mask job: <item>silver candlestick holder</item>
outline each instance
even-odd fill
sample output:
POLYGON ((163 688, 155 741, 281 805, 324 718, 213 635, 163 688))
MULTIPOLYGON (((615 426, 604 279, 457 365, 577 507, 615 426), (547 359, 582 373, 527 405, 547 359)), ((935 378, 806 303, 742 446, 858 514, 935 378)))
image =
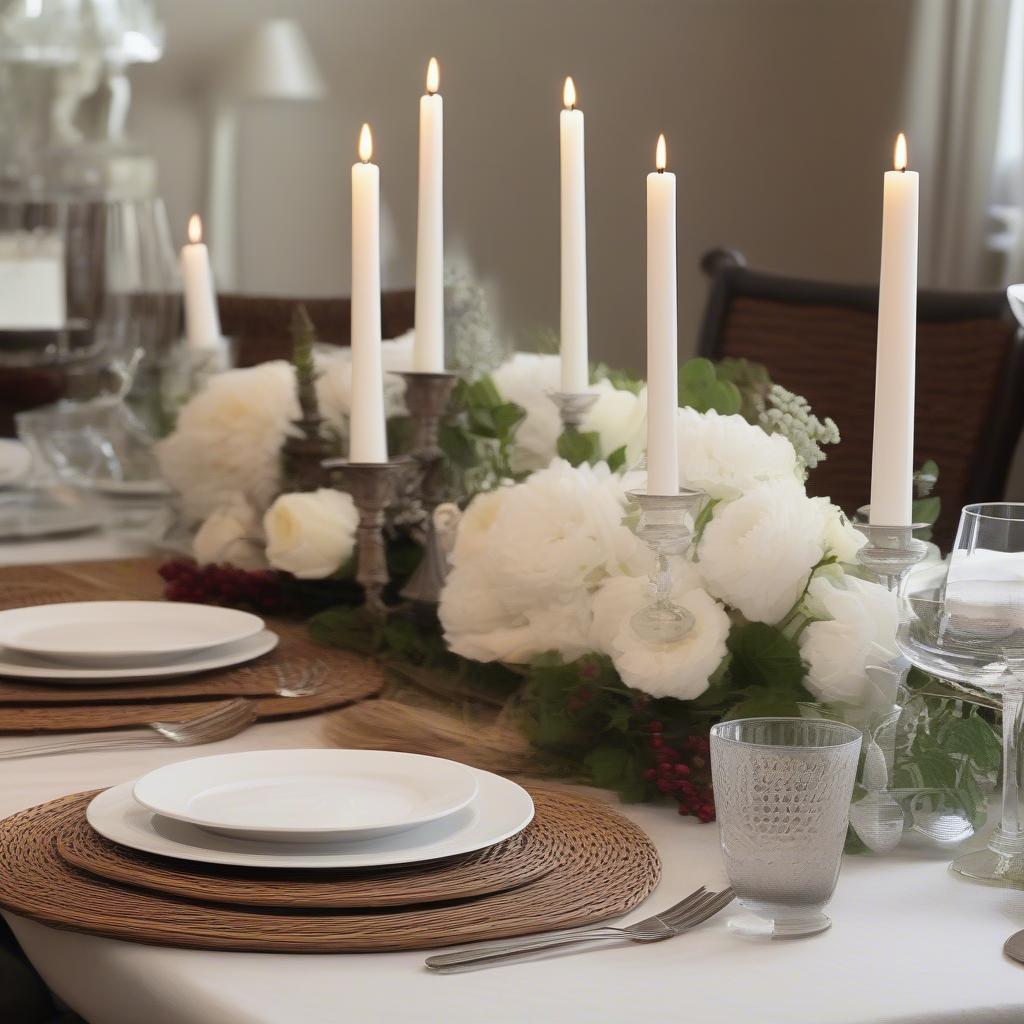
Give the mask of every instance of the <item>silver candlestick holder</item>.
POLYGON ((913 536, 914 531, 925 528, 929 524, 919 523, 902 526, 877 525, 870 522, 870 506, 864 506, 858 510, 859 520, 854 526, 867 537, 867 543, 857 552, 858 561, 884 584, 889 591, 899 595, 911 569, 927 556, 928 548, 926 544, 913 536))
POLYGON ((705 496, 703 491, 682 489, 678 494, 666 495, 650 494, 645 491, 631 491, 627 495, 640 506, 640 517, 635 534, 651 548, 655 558, 655 567, 651 575, 652 601, 632 617, 631 625, 637 637, 655 647, 677 643, 686 637, 695 623, 693 614, 673 601, 671 596, 673 583, 669 558, 686 553, 692 539, 694 522, 705 496))
POLYGON ((445 499, 443 452, 439 444, 439 428, 458 378, 456 374, 444 372, 408 372, 402 374, 406 384, 406 403, 412 419, 414 432, 412 457, 419 466, 418 499, 422 513, 419 533, 424 552, 419 565, 401 592, 405 599, 432 604, 438 603, 446 575, 447 557, 441 548, 435 527, 434 511, 445 499))
POLYGON ((579 429, 583 423, 587 413, 597 400, 599 395, 589 392, 576 393, 558 392, 548 392, 549 396, 558 408, 564 429, 579 429))
POLYGON ((383 616, 387 610, 383 598, 383 592, 389 581, 384 530, 387 509, 396 500, 402 478, 408 474, 411 461, 408 456, 400 456, 383 463, 357 463, 341 458, 326 459, 322 464, 327 473, 338 482, 340 488, 351 495, 359 514, 359 524, 357 530, 357 581, 364 589, 366 607, 374 614, 383 616))

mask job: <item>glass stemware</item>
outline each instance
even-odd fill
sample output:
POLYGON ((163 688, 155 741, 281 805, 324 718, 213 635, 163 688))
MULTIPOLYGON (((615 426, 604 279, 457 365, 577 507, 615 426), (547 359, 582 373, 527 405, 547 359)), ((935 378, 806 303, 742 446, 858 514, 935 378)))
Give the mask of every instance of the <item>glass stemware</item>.
POLYGON ((1001 820, 984 849, 965 854, 954 861, 951 868, 968 878, 1004 884, 1024 884, 1024 845, 1019 792, 1019 738, 1024 702, 1024 503, 989 503, 966 506, 962 511, 958 533, 949 558, 946 578, 939 587, 908 590, 896 643, 913 664, 932 675, 998 696, 1002 704, 1003 783, 1001 820))

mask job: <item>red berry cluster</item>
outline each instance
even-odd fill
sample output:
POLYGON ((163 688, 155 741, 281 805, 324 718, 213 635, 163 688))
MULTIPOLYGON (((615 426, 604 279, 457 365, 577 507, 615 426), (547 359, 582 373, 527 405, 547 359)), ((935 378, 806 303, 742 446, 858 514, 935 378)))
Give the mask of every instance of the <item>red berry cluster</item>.
POLYGON ((186 559, 175 559, 161 566, 158 572, 166 583, 165 596, 168 600, 247 608, 267 613, 281 613, 289 610, 290 603, 277 575, 270 571, 248 571, 227 565, 199 565, 186 559))
POLYGON ((666 742, 663 736, 663 724, 657 720, 647 724, 647 744, 657 761, 656 767, 648 768, 644 774, 646 780, 653 783, 658 790, 678 802, 680 815, 693 815, 703 823, 715 820, 714 796, 711 782, 709 761, 710 749, 708 737, 694 735, 687 737, 676 747, 666 742))

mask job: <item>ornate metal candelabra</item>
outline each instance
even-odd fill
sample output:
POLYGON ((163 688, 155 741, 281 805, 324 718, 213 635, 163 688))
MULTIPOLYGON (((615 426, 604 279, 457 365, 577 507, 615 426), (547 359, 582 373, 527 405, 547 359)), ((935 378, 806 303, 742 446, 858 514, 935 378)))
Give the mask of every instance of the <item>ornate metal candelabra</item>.
POLYGON ((445 498, 443 456, 439 443, 439 427, 457 380, 456 374, 444 372, 408 372, 402 374, 406 384, 406 403, 413 421, 414 431, 412 457, 419 466, 418 498, 422 511, 420 533, 424 554, 420 564, 401 592, 406 599, 432 604, 438 603, 447 570, 447 558, 438 541, 434 518, 435 509, 445 498))
POLYGON ((389 581, 384 530, 386 509, 395 501, 402 476, 408 473, 411 459, 402 455, 384 463, 356 463, 340 458, 326 459, 322 464, 326 471, 337 478, 340 488, 351 494, 359 514, 359 525, 357 531, 357 565, 356 580, 364 587, 366 605, 374 614, 384 615, 387 609, 383 599, 383 591, 389 581))
POLYGON ((685 553, 692 538, 694 520, 705 497, 704 491, 684 490, 672 495, 657 495, 638 490, 629 492, 629 497, 639 505, 641 514, 636 533, 651 549, 655 556, 655 567, 651 577, 653 597, 652 602, 631 618, 632 628, 638 637, 653 646, 673 644, 685 638, 696 621, 690 612, 671 600, 672 584, 670 557, 685 553))
POLYGON ((858 561, 881 581, 891 593, 900 594, 904 583, 911 569, 927 556, 927 545, 913 536, 914 531, 923 528, 928 524, 919 523, 903 526, 889 526, 873 524, 869 522, 870 506, 863 506, 859 511, 860 520, 855 525, 867 538, 867 542, 858 552, 858 561))
POLYGON ((597 400, 598 395, 588 392, 577 393, 557 392, 548 392, 549 396, 558 408, 564 429, 571 429, 578 430, 582 424, 589 410, 597 400))

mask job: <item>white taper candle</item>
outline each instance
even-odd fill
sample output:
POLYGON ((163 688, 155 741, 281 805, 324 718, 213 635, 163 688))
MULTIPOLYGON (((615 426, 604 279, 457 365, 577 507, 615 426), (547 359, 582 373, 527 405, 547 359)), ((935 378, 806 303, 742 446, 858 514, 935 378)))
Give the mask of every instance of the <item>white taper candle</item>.
POLYGON ((919 174, 907 170, 906 138, 900 133, 896 144, 894 170, 884 174, 884 187, 871 485, 870 520, 875 525, 904 526, 911 524, 914 424, 919 174))
POLYGON ((364 124, 359 139, 359 161, 352 167, 352 273, 351 308, 352 386, 349 459, 358 463, 382 463, 388 460, 384 407, 381 353, 380 234, 379 168, 371 162, 372 140, 369 126, 364 124))
POLYGON ((208 248, 202 241, 202 223, 198 214, 192 214, 187 225, 189 242, 181 249, 181 264, 187 345, 193 349, 214 348, 221 344, 221 328, 208 248))
POLYGON ((577 93, 571 76, 565 82, 563 98, 565 107, 560 114, 561 252, 561 299, 560 316, 561 390, 567 393, 580 393, 586 391, 589 384, 586 249, 584 113, 575 107, 577 93))
POLYGON ((444 338, 444 248, 443 225, 443 101, 438 93, 439 71, 437 60, 431 57, 427 74, 427 92, 420 100, 419 170, 415 306, 414 370, 420 372, 443 372, 445 365, 444 338))
POLYGON ((665 137, 660 135, 656 152, 656 171, 647 176, 647 489, 649 494, 670 495, 679 492, 677 421, 678 393, 677 346, 676 191, 675 175, 667 171, 665 137))

